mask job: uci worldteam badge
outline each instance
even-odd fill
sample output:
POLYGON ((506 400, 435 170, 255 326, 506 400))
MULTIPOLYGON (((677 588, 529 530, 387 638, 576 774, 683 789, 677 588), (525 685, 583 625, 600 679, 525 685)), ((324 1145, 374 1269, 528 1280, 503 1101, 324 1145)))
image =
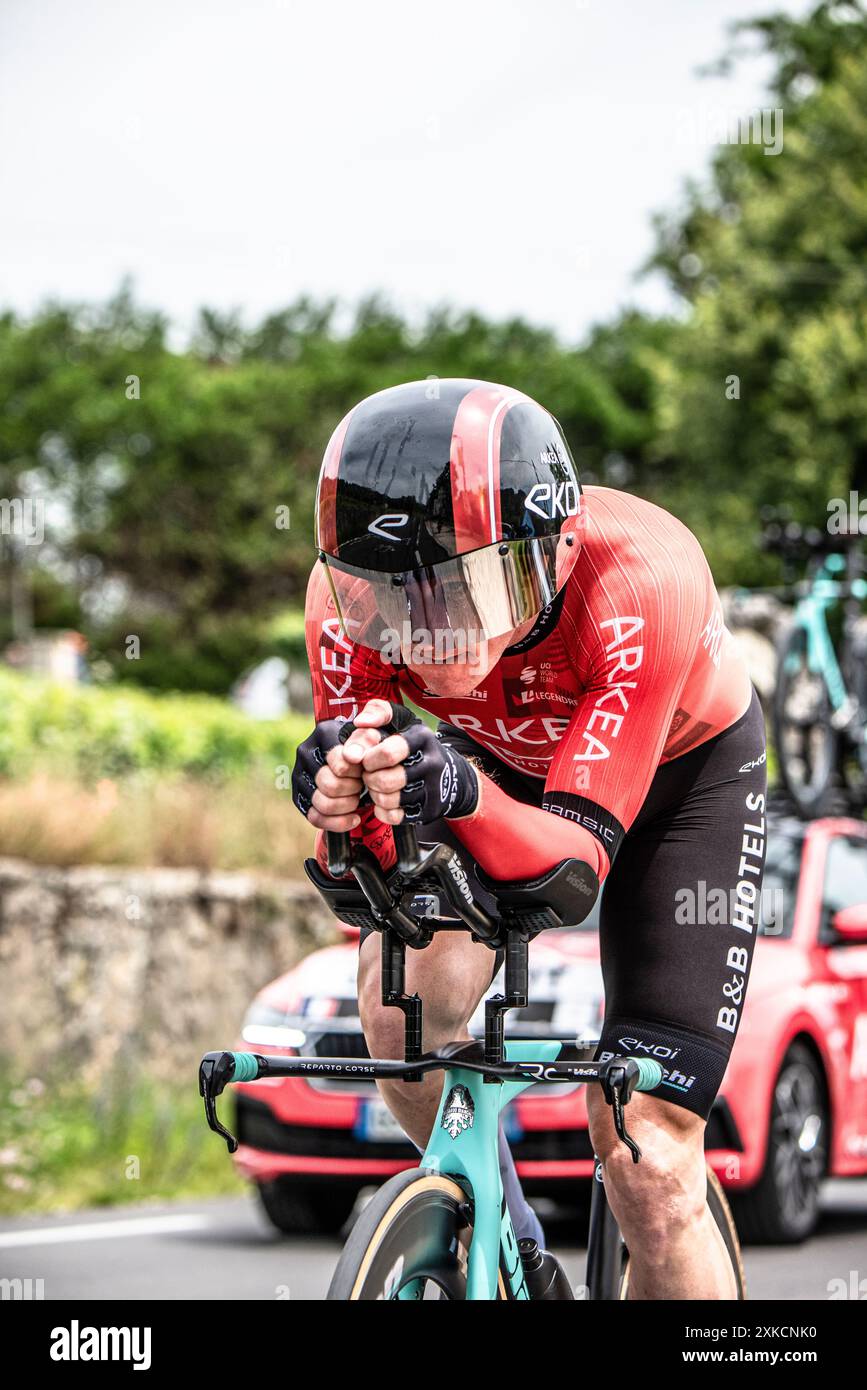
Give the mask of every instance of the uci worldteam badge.
POLYGON ((474 1103, 470 1094, 464 1085, 454 1085, 448 1094, 442 1117, 442 1128, 446 1130, 454 1141, 460 1134, 472 1127, 474 1122, 474 1103))

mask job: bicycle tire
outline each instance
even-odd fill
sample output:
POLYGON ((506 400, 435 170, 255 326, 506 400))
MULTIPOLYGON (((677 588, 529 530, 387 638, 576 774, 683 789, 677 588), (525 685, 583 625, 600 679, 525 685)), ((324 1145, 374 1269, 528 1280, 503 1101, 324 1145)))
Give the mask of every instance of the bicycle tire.
POLYGON ((831 723, 831 707, 827 687, 819 674, 812 677, 822 684, 815 718, 796 725, 787 711, 796 676, 801 674, 806 656, 806 632, 798 624, 786 629, 778 646, 777 667, 777 680, 772 709, 772 725, 780 778, 785 789, 802 818, 808 819, 819 814, 828 795, 839 758, 839 736, 831 723), (806 776, 801 774, 795 754, 790 751, 789 733, 799 727, 803 746, 811 735, 816 735, 816 753, 806 776))
MULTIPOLYGON (((722 1187, 714 1171, 708 1165, 707 1170, 707 1204, 716 1225, 721 1235, 731 1263, 737 1291, 737 1301, 747 1300, 746 1280, 736 1226, 727 1200, 722 1187)), ((621 1301, 628 1299, 629 1271, 629 1255, 626 1251, 618 1296, 621 1301)))
MULTIPOLYGON (((466 1218, 468 1195, 454 1178, 420 1168, 403 1171, 387 1181, 367 1204, 354 1225, 336 1267, 327 1296, 330 1301, 369 1301, 394 1300, 404 1286, 423 1280, 439 1289, 438 1297, 453 1301, 466 1300, 466 1257, 471 1231, 466 1218)), ((501 1270, 498 1283, 498 1300, 507 1300, 509 1296, 501 1270)))
MULTIPOLYGON (((867 707, 867 665, 862 647, 863 637, 857 641, 850 636, 845 640, 841 656, 841 667, 847 687, 857 702, 858 713, 849 729, 841 732, 839 737, 840 813, 845 815, 862 810, 867 806, 867 744, 863 736, 863 713, 867 707)), ((832 803, 829 809, 832 815, 836 809, 832 803)))

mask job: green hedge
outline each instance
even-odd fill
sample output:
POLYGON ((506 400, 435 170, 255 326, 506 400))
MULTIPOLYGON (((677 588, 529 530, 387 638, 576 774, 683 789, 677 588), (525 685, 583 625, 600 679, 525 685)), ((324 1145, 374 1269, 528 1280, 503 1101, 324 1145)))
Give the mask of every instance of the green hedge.
POLYGON ((255 721, 218 698, 200 695, 153 695, 132 687, 66 686, 0 669, 0 775, 19 776, 47 766, 88 780, 154 770, 200 776, 224 777, 243 772, 258 763, 291 764, 296 745, 310 730, 310 716, 301 715, 270 721, 255 721))

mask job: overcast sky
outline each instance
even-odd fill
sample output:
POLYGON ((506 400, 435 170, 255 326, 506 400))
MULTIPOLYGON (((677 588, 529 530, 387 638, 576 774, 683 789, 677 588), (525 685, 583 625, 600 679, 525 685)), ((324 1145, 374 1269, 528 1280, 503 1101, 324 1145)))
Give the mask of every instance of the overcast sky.
POLYGON ((808 4, 773 0, 443 0, 433 5, 388 0, 0 0, 0 303, 28 311, 48 296, 101 300, 129 273, 143 302, 168 313, 183 332, 201 304, 240 308, 248 322, 306 292, 351 301, 379 289, 412 315, 440 301, 549 324, 571 341, 630 301, 660 310, 669 304, 663 284, 633 278, 652 245, 651 213, 677 205, 685 178, 706 171, 716 128, 730 116, 764 106, 768 64, 751 59, 726 78, 701 79, 695 70, 725 50, 727 21, 781 8, 802 13, 808 4))

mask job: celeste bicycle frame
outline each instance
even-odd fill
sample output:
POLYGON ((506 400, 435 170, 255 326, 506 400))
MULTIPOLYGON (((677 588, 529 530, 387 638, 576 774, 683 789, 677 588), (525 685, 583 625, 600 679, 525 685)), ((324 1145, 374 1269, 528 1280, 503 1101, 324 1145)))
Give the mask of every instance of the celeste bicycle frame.
MULTIPOLYGON (((513 1098, 535 1083, 532 1079, 489 1085, 483 1077, 458 1065, 446 1071, 437 1118, 420 1167, 452 1177, 472 1192, 474 1207, 474 1230, 468 1253, 467 1276, 467 1300, 495 1300, 500 1269, 509 1281, 514 1299, 529 1300, 521 1259, 508 1207, 504 1201, 498 1154, 500 1115, 513 1098), (462 1114, 470 1101, 472 1122, 467 1124, 462 1114)), ((505 1046, 506 1059, 542 1064, 554 1062, 561 1050, 558 1042, 508 1042, 505 1046)), ((397 1297, 415 1298, 417 1291, 411 1288, 397 1297)))
MULTIPOLYGON (((534 1085, 554 1080, 560 1067, 568 1066, 572 1076, 586 1081, 601 1081, 610 1064, 592 1064, 593 1042, 576 1052, 574 1068, 563 1057, 574 1048, 557 1040, 510 1041, 505 1044, 506 1060, 530 1065, 539 1074, 519 1081, 505 1081, 499 1086, 485 1084, 485 1077, 457 1065, 446 1072, 440 1105, 431 1137, 420 1164, 421 1168, 451 1176, 472 1192, 474 1204, 474 1231, 468 1254, 467 1301, 496 1299, 499 1270, 508 1281, 515 1301, 529 1298, 517 1241, 503 1193, 498 1157, 498 1137, 501 1112, 519 1093, 534 1085), (473 1122, 457 1135, 446 1121, 452 1106, 458 1111, 462 1096, 456 1104, 452 1099, 459 1090, 465 1090, 474 1106, 473 1122)), ((587 1291, 591 1298, 605 1297, 612 1284, 613 1266, 620 1249, 619 1232, 605 1197, 600 1164, 595 1166, 586 1266, 587 1291)), ((638 1073, 634 1090, 652 1090, 663 1078, 663 1068, 652 1059, 628 1059, 638 1073)), ((416 1291, 409 1285, 397 1297, 416 1298, 416 1291)), ((622 1066, 627 1059, 618 1059, 616 1066, 622 1066)))
MULTIPOLYGON (((498 1157, 500 1114, 516 1096, 555 1071, 569 1047, 558 1041, 511 1041, 505 1044, 506 1060, 527 1064, 540 1074, 518 1081, 505 1081, 498 1086, 486 1084, 484 1076, 457 1065, 446 1071, 437 1119, 419 1167, 451 1177, 473 1195, 474 1229, 467 1260, 467 1301, 496 1299, 499 1273, 508 1279, 513 1300, 529 1300, 521 1258, 508 1207, 504 1201, 498 1157), (455 1133, 468 1099, 472 1107, 472 1123, 455 1133)), ((620 1239, 601 1186, 601 1171, 597 1171, 587 1258, 587 1285, 601 1286, 612 1253, 611 1242, 620 1239)), ((640 1073, 635 1089, 651 1089, 663 1077, 661 1067, 647 1059, 634 1059, 640 1073)), ((599 1079, 606 1068, 579 1062, 574 1070, 597 1073, 584 1080, 599 1079)), ((411 1284, 397 1296, 412 1299, 418 1296, 411 1284)))
MULTIPOLYGON (((532 1085, 599 1084, 612 1110, 616 1132, 638 1162, 640 1151, 625 1129, 624 1107, 635 1090, 651 1091, 663 1081, 663 1069, 655 1059, 623 1057, 594 1062, 595 1043, 577 1044, 572 1040, 504 1040, 504 1012, 527 1005, 527 951, 532 932, 528 926, 505 929, 505 993, 485 1000, 485 1041, 453 1043, 429 1054, 421 1052, 422 1000, 404 993, 405 942, 396 926, 379 921, 383 1005, 400 1008, 405 1016, 404 1060, 213 1052, 202 1058, 198 1082, 210 1128, 224 1137, 231 1153, 238 1143, 217 1117, 216 1100, 228 1084, 270 1077, 328 1077, 329 1081, 381 1080, 419 1082, 428 1071, 443 1071, 444 1079, 437 1117, 419 1167, 425 1172, 452 1178, 466 1195, 473 1230, 467 1256, 467 1300, 496 1299, 500 1274, 508 1282, 511 1299, 529 1299, 520 1252, 503 1192, 499 1161, 499 1127, 502 1110, 520 1093, 532 1085)), ((610 1297, 620 1237, 605 1198, 598 1163, 591 1206, 587 1283, 590 1297, 610 1297)), ((418 948, 428 945, 435 930, 468 929, 465 921, 415 919, 403 904, 407 895, 393 903, 393 918, 402 928, 417 927, 425 934, 418 948)), ((368 900, 344 886, 330 889, 332 910, 344 920, 358 915, 359 897, 369 912, 368 900)), ((358 868, 369 890, 385 886, 381 870, 360 858, 358 868)), ((449 848, 439 844, 423 860, 445 878, 449 848)), ((413 1301, 420 1296, 415 1279, 393 1290, 391 1297, 413 1301)), ((321 871, 308 860, 308 874, 321 885, 321 871)), ((473 914, 472 904, 458 894, 456 899, 469 917, 473 914)), ((427 895, 414 893, 412 901, 423 912, 427 895)), ((537 901, 534 916, 549 924, 537 901)))
POLYGON ((847 709, 853 697, 848 689, 836 653, 827 622, 827 612, 846 596, 862 602, 867 596, 867 580, 857 576, 845 582, 841 577, 846 571, 846 559, 840 554, 833 553, 825 556, 815 574, 796 602, 793 623, 805 632, 808 669, 824 681, 834 713, 841 714, 847 709))

